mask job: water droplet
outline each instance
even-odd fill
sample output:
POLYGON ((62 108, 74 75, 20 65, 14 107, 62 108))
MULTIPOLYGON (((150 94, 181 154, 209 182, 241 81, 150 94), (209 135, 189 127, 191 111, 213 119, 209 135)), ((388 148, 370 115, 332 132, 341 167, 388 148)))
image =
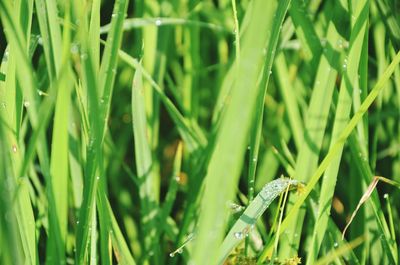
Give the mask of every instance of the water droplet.
POLYGON ((362 90, 360 89, 359 88, 359 93, 362 94, 362 90))
POLYGON ((24 107, 28 108, 30 106, 30 102, 28 101, 24 101, 23 103, 24 107))
POLYGON ((342 67, 344 70, 347 69, 347 64, 345 62, 342 66, 342 67))
POLYGON ((272 74, 272 70, 270 70, 269 72, 270 76, 272 74))
POLYGON ((320 80, 316 81, 316 85, 319 86, 320 85, 320 81, 318 81, 320 80))
POLYGON ((325 47, 327 42, 327 40, 323 38, 323 39, 320 40, 322 47, 325 47))
POLYGON ((174 179, 176 182, 180 182, 181 179, 179 175, 176 175, 174 178, 174 179))
POLYGON ((5 109, 6 107, 6 103, 5 102, 1 102, 1 107, 5 109))
POLYGON ((242 239, 243 237, 243 233, 241 232, 235 232, 234 235, 235 238, 238 239, 242 239))
POLYGON ((103 98, 101 98, 100 101, 101 104, 105 104, 103 103, 105 102, 103 98))
POLYGON ((177 250, 177 253, 182 254, 183 253, 183 249, 181 248, 177 250))
POLYGON ((99 180, 100 178, 100 176, 97 176, 96 179, 99 180))
POLYGON ((336 242, 334 242, 334 247, 337 248, 339 244, 336 242))
POLYGON ((173 253, 172 251, 169 255, 170 257, 174 257, 175 255, 174 251, 173 253))
POLYGON ((12 150, 15 154, 17 151, 17 146, 14 144, 12 147, 12 150))
POLYGON ((257 162, 257 158, 255 156, 252 160, 253 162, 257 162))
POLYGON ((337 41, 337 45, 339 48, 343 48, 343 43, 342 39, 340 39, 337 41))
POLYGON ((81 55, 81 59, 84 60, 85 60, 89 57, 88 56, 86 53, 82 53, 81 55))
POLYGON ((80 220, 76 221, 76 225, 77 224, 81 223, 78 221, 80 220))
POLYGON ((114 18, 118 15, 115 13, 114 13, 112 14, 112 18, 114 18))
POLYGON ((389 197, 389 196, 386 192, 383 197, 386 199, 390 198, 389 197))
POLYGON ((73 54, 77 54, 79 52, 79 48, 77 44, 72 44, 71 49, 71 53, 73 54))
POLYGON ((156 19, 155 23, 157 27, 158 26, 161 26, 162 24, 162 23, 161 19, 156 19))

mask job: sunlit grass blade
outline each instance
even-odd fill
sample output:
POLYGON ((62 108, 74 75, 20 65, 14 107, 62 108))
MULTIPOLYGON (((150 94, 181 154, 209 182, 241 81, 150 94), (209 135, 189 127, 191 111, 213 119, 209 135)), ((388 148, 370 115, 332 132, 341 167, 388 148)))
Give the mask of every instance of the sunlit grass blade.
MULTIPOLYGON (((271 45, 276 44, 277 40, 271 40, 267 42, 269 36, 268 32, 272 29, 272 14, 276 11, 277 3, 268 3, 268 9, 266 1, 254 1, 246 14, 251 21, 243 34, 242 45, 241 58, 234 86, 231 91, 229 103, 224 111, 215 144, 218 147, 213 150, 204 183, 205 189, 201 204, 201 213, 199 221, 198 237, 195 243, 192 260, 197 264, 209 263, 214 264, 217 260, 216 248, 222 240, 222 234, 224 230, 227 210, 225 206, 226 202, 233 197, 235 188, 240 172, 243 156, 247 146, 247 137, 249 133, 251 117, 254 110, 254 105, 260 93, 257 89, 257 82, 261 72, 261 66, 263 55, 263 50, 267 44, 271 45), (272 13, 266 15, 265 10, 272 13), (226 187, 221 190, 221 186, 226 187)), ((273 51, 275 47, 268 46, 266 50, 273 51)), ((273 56, 270 55, 271 65, 273 56)), ((264 68, 264 73, 269 72, 264 68)))
POLYGON ((257 220, 269 206, 273 201, 277 197, 289 187, 291 188, 295 188, 300 185, 302 185, 298 181, 284 178, 281 178, 266 184, 257 196, 252 200, 243 213, 235 223, 230 230, 226 236, 220 248, 219 253, 218 264, 222 264, 226 258, 235 247, 237 245, 245 238, 246 238, 251 231, 254 227, 257 220))
MULTIPOLYGON (((362 47, 364 41, 367 28, 369 9, 369 1, 357 2, 357 5, 351 8, 352 16, 352 32, 350 38, 350 45, 348 54, 343 65, 342 80, 340 88, 339 97, 337 102, 335 119, 333 127, 331 142, 331 147, 336 142, 340 133, 344 128, 349 118, 352 105, 352 100, 353 90, 358 90, 359 86, 358 81, 359 66, 362 47)), ((319 211, 317 218, 315 222, 312 243, 309 249, 307 264, 312 264, 316 259, 327 225, 328 220, 330 217, 330 210, 340 163, 342 150, 339 150, 338 153, 326 170, 322 183, 320 196, 318 204, 323 210, 319 211)))
POLYGON ((154 247, 155 227, 154 220, 158 210, 157 202, 154 196, 153 187, 154 175, 152 175, 152 156, 150 142, 147 132, 147 124, 145 108, 145 103, 143 87, 142 73, 140 69, 136 70, 132 85, 132 107, 133 129, 135 144, 135 154, 137 173, 140 183, 139 191, 141 212, 141 218, 143 242, 143 247, 148 251, 154 247))

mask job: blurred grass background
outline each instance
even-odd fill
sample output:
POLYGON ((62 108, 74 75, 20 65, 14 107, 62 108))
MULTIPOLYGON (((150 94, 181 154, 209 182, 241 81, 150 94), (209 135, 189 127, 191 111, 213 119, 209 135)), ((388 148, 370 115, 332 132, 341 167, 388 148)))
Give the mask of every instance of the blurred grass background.
POLYGON ((343 240, 340 234, 375 175, 400 182, 400 2, 393 0, 308 1, 242 0, 197 0, 107 1, 1 0, 0 5, 0 193, 0 264, 300 264, 355 264, 398 264, 400 192, 393 186, 380 183, 355 218, 343 240), (264 185, 283 175, 302 182, 306 187, 289 193, 287 201, 282 196, 266 209, 258 204, 256 195, 284 193, 285 187, 262 189, 264 185), (228 231, 242 220, 244 208, 253 213, 244 231, 228 231), (235 245, 234 251, 224 245, 235 245))

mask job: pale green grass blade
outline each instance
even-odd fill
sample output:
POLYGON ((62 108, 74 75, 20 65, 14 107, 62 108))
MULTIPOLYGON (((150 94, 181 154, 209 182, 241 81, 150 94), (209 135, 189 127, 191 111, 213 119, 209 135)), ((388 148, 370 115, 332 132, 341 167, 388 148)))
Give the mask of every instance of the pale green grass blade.
POLYGON ((246 238, 251 231, 254 227, 258 218, 264 213, 272 202, 277 197, 286 190, 289 186, 294 188, 301 185, 298 181, 285 178, 281 178, 266 184, 262 189, 258 195, 252 200, 243 213, 235 223, 230 230, 226 236, 219 250, 219 255, 218 264, 222 264, 233 249, 245 238, 246 238))
POLYGON ((90 52, 92 53, 93 63, 96 70, 98 71, 100 66, 100 37, 99 39, 100 33, 100 13, 101 1, 99 0, 94 0, 92 3, 90 16, 89 33, 88 33, 90 37, 89 38, 91 42, 90 46, 91 48, 90 52))
POLYGON ((280 1, 274 17, 269 42, 266 51, 266 56, 263 73, 259 87, 259 94, 257 99, 253 125, 253 127, 250 133, 250 147, 249 158, 250 156, 248 179, 249 202, 253 199, 254 194, 255 178, 256 170, 258 159, 261 138, 263 121, 265 100, 273 63, 275 56, 276 49, 283 21, 291 1, 280 1))
MULTIPOLYGON (((129 18, 124 20, 123 29, 124 31, 128 31, 137 28, 142 28, 148 26, 154 26, 158 27, 167 26, 173 26, 182 25, 202 27, 212 29, 212 30, 225 32, 229 30, 220 25, 201 21, 183 18, 163 17, 158 17, 156 18, 129 18)), ((100 34, 106 34, 110 29, 110 25, 108 24, 100 27, 100 34)))
MULTIPOLYGON (((290 80, 288 78, 289 74, 285 60, 284 54, 278 54, 274 63, 273 71, 275 76, 284 101, 287 108, 287 113, 289 120, 289 122, 295 143, 297 149, 300 150, 303 139, 303 126, 302 121, 294 91, 294 87, 290 84, 290 80)), ((292 3, 292 9, 294 4, 292 3)))
MULTIPOLYGON (((241 59, 234 86, 231 91, 230 100, 223 114, 215 144, 217 148, 213 151, 205 180, 205 189, 201 204, 201 212, 198 230, 198 237, 195 243, 193 256, 191 260, 197 264, 202 264, 206 263, 213 264, 217 263, 217 252, 216 248, 222 240, 222 235, 225 226, 226 210, 225 204, 228 200, 232 199, 240 172, 243 156, 247 146, 247 137, 249 133, 251 118, 259 91, 257 91, 257 80, 260 75, 264 49, 269 36, 268 31, 272 30, 272 18, 278 3, 267 3, 263 1, 253 1, 247 12, 251 22, 246 28, 241 41, 241 59), (265 14, 266 9, 271 13, 265 14)), ((271 52, 275 47, 267 47, 271 52)), ((272 40, 268 43, 274 43, 278 40, 272 40)), ((272 64, 273 55, 270 59, 272 64)), ((269 73, 268 69, 263 71, 269 73)))
MULTIPOLYGON (((352 105, 352 96, 354 90, 359 91, 358 79, 359 67, 361 52, 367 29, 369 10, 369 1, 360 1, 353 4, 351 9, 352 15, 352 30, 350 38, 350 46, 346 61, 343 66, 343 79, 341 83, 338 101, 337 103, 335 119, 333 127, 331 142, 332 147, 337 140, 340 133, 344 128, 349 118, 352 105)), ((321 210, 318 215, 314 225, 314 229, 312 242, 309 248, 309 254, 307 260, 307 264, 313 264, 317 257, 318 253, 330 216, 330 210, 334 193, 340 163, 342 155, 342 150, 339 150, 335 158, 332 159, 331 163, 325 172, 321 187, 320 197, 318 203, 321 210)))
POLYGON ((147 124, 146 117, 142 75, 141 70, 136 70, 132 85, 132 105, 133 131, 135 143, 135 154, 137 173, 140 183, 139 191, 141 212, 141 220, 143 237, 143 247, 148 251, 154 247, 155 226, 154 222, 158 209, 156 202, 155 195, 152 191, 152 182, 154 177, 152 174, 152 156, 150 142, 147 132, 147 124))

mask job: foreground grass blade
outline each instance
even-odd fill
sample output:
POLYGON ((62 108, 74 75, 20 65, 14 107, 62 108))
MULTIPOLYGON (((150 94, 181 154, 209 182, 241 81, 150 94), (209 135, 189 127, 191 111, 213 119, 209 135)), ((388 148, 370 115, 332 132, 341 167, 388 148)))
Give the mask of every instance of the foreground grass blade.
MULTIPOLYGON (((250 127, 251 116, 254 111, 253 107, 259 94, 257 87, 257 80, 260 75, 263 51, 266 45, 272 25, 273 14, 276 10, 277 2, 267 3, 263 0, 250 2, 252 6, 247 10, 250 21, 242 36, 241 44, 242 50, 240 51, 241 57, 236 79, 230 94, 230 100, 223 114, 215 144, 216 148, 213 151, 205 180, 205 186, 204 195, 201 202, 201 213, 199 221, 198 236, 195 243, 192 261, 196 264, 214 264, 218 261, 217 252, 217 247, 222 240, 222 234, 224 230, 227 210, 225 203, 233 197, 241 167, 243 156, 247 146, 247 138, 250 127), (264 14, 268 9, 268 15, 264 14)), ((269 73, 267 69, 263 71, 269 73)))
POLYGON ((285 191, 288 187, 293 188, 297 187, 301 184, 297 180, 293 180, 286 178, 281 178, 268 183, 263 188, 245 210, 238 220, 234 224, 225 238, 219 251, 219 256, 218 263, 222 264, 227 257, 234 248, 245 238, 246 238, 253 228, 257 220, 269 206, 273 201, 277 197, 285 191))

